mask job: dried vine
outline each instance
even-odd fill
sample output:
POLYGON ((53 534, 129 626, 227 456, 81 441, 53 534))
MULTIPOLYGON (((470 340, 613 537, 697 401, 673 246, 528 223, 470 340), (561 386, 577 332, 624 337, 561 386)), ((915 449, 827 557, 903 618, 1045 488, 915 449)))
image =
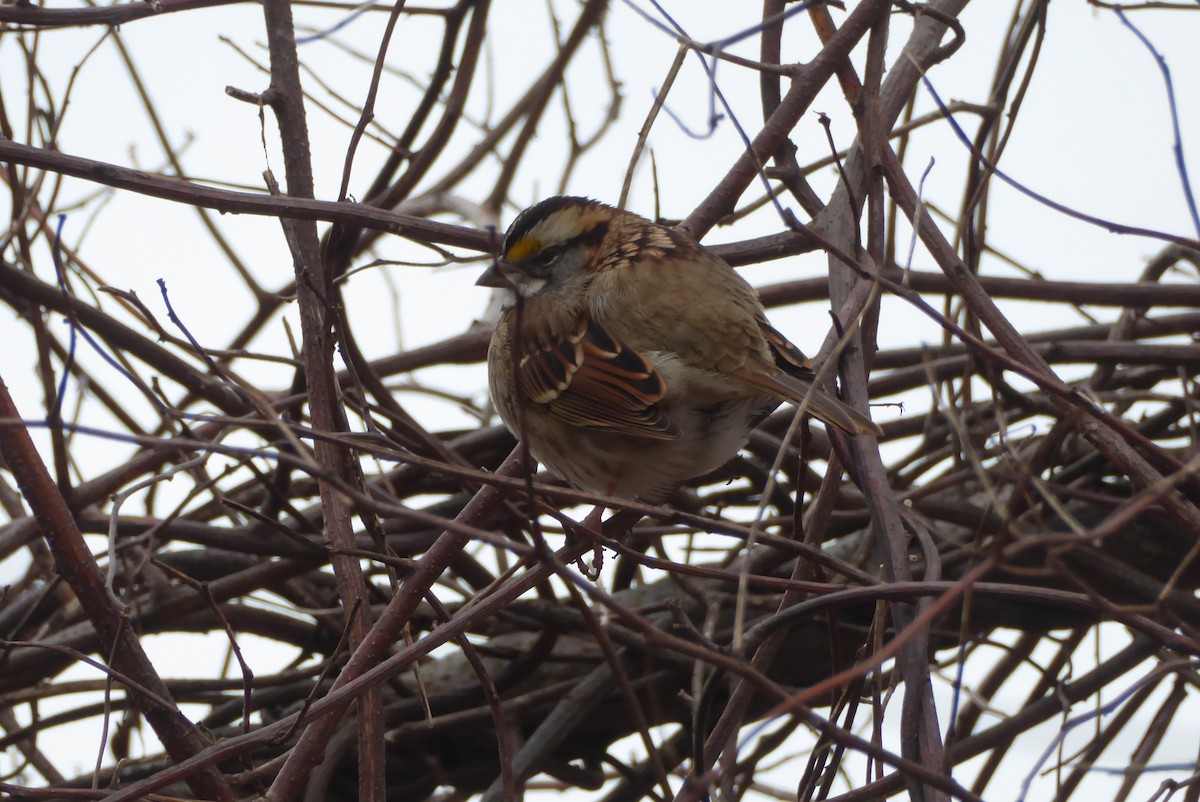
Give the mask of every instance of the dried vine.
MULTIPOLYGON (((19 51, 26 76, 0 76, 0 177, 8 191, 9 224, 0 237, 0 290, 14 349, 0 364, 0 569, 0 789, 15 799, 350 799, 513 798, 532 789, 575 790, 592 798, 978 799, 1017 795, 1053 768, 1049 799, 1082 798, 1096 764, 1120 766, 1111 799, 1155 789, 1200 798, 1200 762, 1146 778, 1196 713, 1200 640, 1199 311, 1200 232, 1155 230, 1041 199, 1047 238, 1068 214, 1157 248, 1122 281, 1046 277, 1010 258, 988 232, 1000 184, 1035 194, 1003 169, 1049 40, 1046 2, 1015 2, 989 85, 924 113, 919 103, 974 45, 965 0, 793 4, 767 0, 752 25, 705 44, 649 3, 552 3, 544 64, 500 88, 526 6, 493 0, 363 7, 353 13, 391 21, 363 36, 337 3, 168 2, 100 8, 0 7, 0 52, 19 51), (482 265, 511 214, 537 197, 540 192, 628 193, 631 208, 664 211, 699 238, 726 224, 734 233, 714 249, 734 265, 823 264, 822 274, 762 284, 763 302, 784 319, 798 309, 829 332, 816 360, 836 370, 845 396, 872 400, 885 437, 850 441, 775 412, 732 464, 676 493, 663 508, 608 498, 605 572, 594 584, 569 566, 594 545, 574 522, 594 498, 529 471, 482 395, 487 322, 407 347, 391 337, 383 296, 433 269, 466 294, 464 262, 482 265), (127 30, 209 13, 262 25, 267 86, 225 90, 260 125, 261 189, 204 180, 155 104, 127 30), (55 79, 48 48, 81 31, 116 52, 165 156, 157 171, 79 147, 76 78, 55 79), (188 276, 167 269, 160 302, 90 237, 120 228, 107 208, 134 198, 166 215, 193 209, 202 225, 179 223, 177 250, 212 252, 210 314, 188 302, 188 276), (651 180, 644 146, 667 148, 696 110, 676 82, 692 68, 703 80, 713 164, 699 193, 651 180), (958 125, 961 206, 944 214, 926 199, 913 143, 958 125), (650 101, 624 93, 620 43, 651 17, 664 54, 661 93, 650 101), (179 652, 198 642, 225 665, 202 676, 178 677, 179 652), (888 334, 896 319, 921 321, 927 344, 888 334), (748 77, 758 89, 754 114, 726 87, 748 77), (273 244, 260 259, 227 214, 273 244), (1033 330, 1022 311, 1036 303, 1051 323, 1033 330), (342 190, 322 189, 331 150, 342 190), (611 155, 636 151, 627 179, 611 155), (355 64, 350 82, 333 66, 346 56, 355 64)), ((431 326, 459 297, 422 297, 431 326)), ((81 81, 99 71, 89 50, 74 66, 81 81)), ((140 232, 117 230, 136 261, 140 232)), ((122 137, 119 114, 93 124, 122 137)))

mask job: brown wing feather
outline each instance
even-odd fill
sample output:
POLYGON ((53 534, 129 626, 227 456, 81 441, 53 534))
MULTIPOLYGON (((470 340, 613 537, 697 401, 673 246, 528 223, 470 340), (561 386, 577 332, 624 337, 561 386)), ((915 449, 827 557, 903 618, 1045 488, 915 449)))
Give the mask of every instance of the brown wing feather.
POLYGON ((741 379, 776 398, 799 405, 808 397, 808 411, 815 417, 846 432, 879 436, 883 431, 867 416, 820 388, 814 388, 815 375, 810 361, 793 343, 771 326, 761 314, 757 321, 770 348, 779 371, 771 372, 744 368, 736 373, 741 379))
POLYGON ((575 426, 611 430, 630 435, 655 439, 677 439, 681 432, 657 403, 667 394, 665 382, 651 364, 640 354, 622 344, 601 326, 585 314, 579 317, 570 331, 548 343, 527 340, 519 371, 523 390, 530 400, 547 405, 552 414, 575 426))
POLYGON ((781 333, 770 325, 763 315, 759 315, 757 321, 764 337, 771 349, 776 365, 790 374, 799 378, 815 378, 811 362, 800 349, 796 346, 781 333))

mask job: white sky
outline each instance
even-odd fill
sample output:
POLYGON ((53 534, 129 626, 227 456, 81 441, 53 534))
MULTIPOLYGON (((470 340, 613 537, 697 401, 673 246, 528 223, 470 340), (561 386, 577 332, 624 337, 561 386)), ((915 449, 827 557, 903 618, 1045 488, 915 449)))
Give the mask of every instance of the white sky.
MULTIPOLYGON (((1082 211, 1132 225, 1197 236, 1186 211, 1173 158, 1165 87, 1151 56, 1113 14, 1078 1, 1050 3, 1046 45, 1001 168, 1033 189, 1082 211)), ((264 166, 283 173, 268 115, 269 158, 264 157, 256 109, 226 96, 227 84, 253 92, 265 88, 265 76, 221 40, 223 36, 263 62, 261 9, 249 3, 134 22, 119 30, 172 138, 184 151, 186 170, 195 177, 261 189, 264 166)), ((108 284, 135 291, 166 322, 155 279, 165 278, 177 311, 205 346, 224 347, 253 306, 188 207, 116 192, 95 215, 71 211, 64 234, 108 284)), ((345 294, 351 318, 371 357, 460 334, 483 311, 487 293, 471 286, 479 269, 387 267, 360 273, 345 294)), ((997 183, 991 195, 990 243, 1051 279, 1133 281, 1161 242, 1112 234, 1057 214, 997 183)), ((163 168, 162 154, 111 42, 104 42, 79 72, 58 139, 63 152, 150 170, 163 168)), ((676 51, 673 42, 615 1, 607 28, 623 97, 622 116, 604 144, 583 159, 566 190, 615 202, 637 131, 676 51)), ((473 93, 468 118, 498 117, 551 58, 550 27, 542 2, 496 0, 489 55, 495 97, 473 93)), ((741 142, 726 121, 708 141, 690 139, 664 118, 651 138, 665 216, 685 216, 735 159, 741 142)), ((1130 14, 1170 65, 1189 165, 1200 169, 1200 14, 1165 11, 1130 14)), ((1012 3, 977 0, 962 17, 968 40, 961 52, 929 74, 942 98, 984 103, 1012 3)), ((274 290, 287 284, 293 271, 278 223, 268 218, 219 216, 219 224, 264 286, 274 290)), ((914 135, 907 162, 914 177, 934 157, 924 197, 949 212, 957 208, 966 152, 940 124, 914 135)), ((1 372, 28 418, 43 412, 27 327, 0 312, 1 372)), ((537 160, 527 160, 511 190, 518 207, 555 192, 563 160, 563 117, 551 110, 539 135, 537 160)), ((694 38, 704 41, 753 24, 761 4, 681 0, 664 4, 694 38)), ((70 74, 104 31, 89 29, 45 32, 38 58, 59 105, 70 74)), ((350 130, 309 108, 318 198, 335 199, 350 130)), ((326 41, 304 45, 301 57, 351 105, 362 101, 370 66, 341 54, 326 41)), ((570 72, 573 108, 582 132, 590 132, 609 104, 594 41, 570 72)), ((391 45, 391 64, 423 80, 440 32, 428 19, 404 19, 391 45)), ((690 57, 667 105, 693 128, 702 127, 707 113, 707 80, 690 57)), ((888 346, 938 341, 941 330, 900 304, 888 303, 883 322, 888 346)), ((718 74, 722 89, 750 130, 760 121, 756 76, 724 63, 718 74)), ((808 352, 816 351, 827 326, 825 311, 810 307, 772 312, 776 324, 808 352)), ((401 79, 389 79, 376 102, 378 123, 393 133, 402 129, 418 91, 401 79)), ((23 58, 10 36, 0 37, 0 85, 10 115, 21 115, 23 58)), ((438 389, 482 401, 485 385, 482 367, 427 370, 420 379, 438 389)), ((749 268, 744 273, 757 284, 824 274, 825 257, 816 254, 749 268)), ((403 400, 429 429, 465 425, 470 419, 444 400, 406 395, 403 400)), ((812 108, 832 116, 838 145, 848 145, 854 124, 840 95, 826 91, 812 108)), ((336 35, 373 54, 385 17, 370 13, 336 35)), ((1013 318, 1025 332, 1078 322, 1038 307, 1011 305, 1013 318)), ((826 155, 824 133, 813 114, 795 132, 802 164, 826 155)), ((706 242, 741 239, 778 230, 769 209, 732 229, 713 230, 706 242)), ((648 160, 639 168, 629 207, 652 215, 655 197, 648 160)), ((383 155, 380 147, 363 142, 351 190, 360 195, 383 155)), ((800 20, 785 39, 786 58, 801 60, 816 49, 800 20)), ((121 459, 123 448, 99 444, 78 451, 91 461, 87 474, 121 459)), ((380 258, 425 260, 428 253, 391 237, 379 245, 380 258)), ((252 346, 260 351, 288 353, 282 326, 276 318, 252 346)), ((341 20, 341 11, 297 9, 298 23, 322 30, 341 20)), ((275 388, 290 380, 287 370, 243 362, 262 387, 275 388)), ((489 192, 494 163, 460 187, 461 196, 478 202, 489 192)), ((63 183, 60 206, 105 189, 70 179, 63 183)), ((1179 739, 1180 761, 1194 760, 1199 730, 1179 739)), ((110 387, 118 381, 86 350, 79 355, 110 387)), ((812 179, 821 194, 833 187, 834 173, 827 169, 812 179)), ((455 146, 460 152, 475 141, 464 121, 455 146)), ((20 563, 0 563, 0 583, 20 573, 20 563)), ((151 410, 131 392, 130 408, 148 422, 151 410)), ((901 43, 909 24, 897 15, 892 42, 901 43)), ((1009 276, 1012 269, 989 259, 986 271, 1009 276)), ((565 20, 574 19, 574 3, 555 2, 565 20)), ((733 51, 753 58, 757 44, 750 40, 733 51)), ((913 267, 937 270, 919 249, 913 267)), ((0 219, 8 219, 8 196, 0 193, 0 219)), ((917 114, 934 109, 922 90, 917 114)), ((306 75, 306 87, 328 99, 306 75)), ((1143 780, 1148 793, 1159 781, 1143 780)))

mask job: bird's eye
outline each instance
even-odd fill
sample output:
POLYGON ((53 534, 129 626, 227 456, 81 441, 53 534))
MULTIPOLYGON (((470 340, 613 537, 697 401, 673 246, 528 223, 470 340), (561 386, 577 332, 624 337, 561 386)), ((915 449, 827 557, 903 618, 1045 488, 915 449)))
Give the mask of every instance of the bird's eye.
POLYGON ((541 273, 547 273, 562 256, 566 250, 560 246, 551 246, 545 248, 528 260, 525 266, 532 272, 536 274, 541 273))

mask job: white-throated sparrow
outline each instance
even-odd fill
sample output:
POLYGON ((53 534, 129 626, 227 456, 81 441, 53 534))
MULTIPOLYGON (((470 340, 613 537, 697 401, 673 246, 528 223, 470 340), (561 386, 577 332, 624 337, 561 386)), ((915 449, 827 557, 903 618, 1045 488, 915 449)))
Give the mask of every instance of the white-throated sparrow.
POLYGON ((877 435, 881 432, 869 417, 813 385, 813 373, 806 357, 768 323, 755 289, 729 266, 683 233, 590 199, 553 196, 522 212, 509 228, 496 261, 478 280, 478 285, 508 289, 512 294, 490 343, 488 362, 491 393, 505 424, 543 465, 578 488, 656 503, 688 479, 710 472, 731 459, 746 442, 750 429, 775 403, 808 401, 809 413, 849 433, 877 435))

